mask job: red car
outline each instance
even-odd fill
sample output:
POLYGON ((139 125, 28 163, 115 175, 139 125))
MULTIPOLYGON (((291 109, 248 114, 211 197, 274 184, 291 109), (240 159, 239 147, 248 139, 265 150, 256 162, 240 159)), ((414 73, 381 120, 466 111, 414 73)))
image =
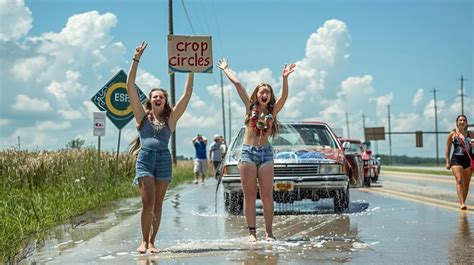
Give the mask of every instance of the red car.
POLYGON ((376 163, 374 162, 375 160, 372 155, 372 151, 366 148, 364 144, 359 140, 355 139, 343 138, 339 138, 339 141, 345 146, 344 150, 346 157, 351 165, 352 169, 349 173, 353 185, 357 187, 366 186, 370 186, 372 182, 376 182, 378 178, 378 173, 376 163), (350 145, 344 144, 346 141, 350 145))

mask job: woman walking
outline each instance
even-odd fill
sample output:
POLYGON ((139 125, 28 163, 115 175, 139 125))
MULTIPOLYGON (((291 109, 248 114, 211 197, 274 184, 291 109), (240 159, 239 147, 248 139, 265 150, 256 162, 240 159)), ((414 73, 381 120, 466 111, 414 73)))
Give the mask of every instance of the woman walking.
POLYGON ((472 176, 472 165, 474 141, 473 143, 474 133, 467 130, 468 128, 468 123, 466 115, 458 115, 456 119, 456 129, 449 133, 447 140, 445 156, 447 170, 451 169, 456 181, 456 189, 461 209, 466 211, 467 207, 465 203, 469 190, 470 181, 472 176), (453 146, 453 152, 450 158, 451 146, 453 146))

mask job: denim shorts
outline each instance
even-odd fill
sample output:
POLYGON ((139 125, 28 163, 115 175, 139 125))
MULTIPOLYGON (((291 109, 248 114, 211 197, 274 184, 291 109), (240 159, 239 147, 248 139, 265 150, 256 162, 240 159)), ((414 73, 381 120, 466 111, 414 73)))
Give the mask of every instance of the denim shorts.
POLYGON ((254 163, 257 167, 258 168, 266 164, 266 163, 273 162, 273 149, 271 145, 269 144, 264 145, 259 147, 245 144, 243 144, 241 152, 241 155, 239 163, 245 162, 249 162, 254 163))
POLYGON ((172 175, 172 163, 170 151, 167 149, 156 150, 144 148, 142 147, 139 152, 137 156, 136 167, 136 175, 134 179, 133 184, 137 185, 140 177, 150 176, 155 178, 155 181, 166 181, 170 182, 172 175))

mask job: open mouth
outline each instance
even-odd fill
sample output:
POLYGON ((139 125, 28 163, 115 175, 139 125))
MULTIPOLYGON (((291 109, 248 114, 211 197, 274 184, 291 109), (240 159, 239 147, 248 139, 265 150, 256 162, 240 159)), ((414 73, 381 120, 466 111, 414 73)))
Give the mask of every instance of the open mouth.
POLYGON ((266 103, 268 99, 268 97, 262 97, 261 99, 263 103, 266 103))
POLYGON ((161 102, 156 101, 154 104, 156 107, 160 107, 161 106, 161 102))

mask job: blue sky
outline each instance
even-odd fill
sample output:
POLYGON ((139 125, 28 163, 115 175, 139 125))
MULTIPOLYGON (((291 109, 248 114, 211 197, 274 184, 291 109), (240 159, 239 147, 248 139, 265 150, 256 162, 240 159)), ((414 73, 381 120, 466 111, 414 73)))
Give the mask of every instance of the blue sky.
MULTIPOLYGON (((453 128, 456 115, 461 112, 458 77, 462 74, 467 80, 465 84, 464 112, 474 122, 473 55, 474 2, 457 0, 429 1, 258 1, 174 0, 174 33, 178 35, 194 35, 184 12, 183 1, 196 35, 211 35, 213 39, 213 59, 227 57, 231 67, 250 92, 261 81, 273 84, 277 94, 280 90, 282 65, 289 62, 297 62, 297 70, 290 78, 290 97, 280 115, 279 120, 324 120, 347 136, 345 112, 348 112, 350 137, 363 138, 362 115, 366 116, 366 127, 387 127, 387 104, 391 105, 391 126, 393 131, 434 131, 433 87, 437 89, 438 126, 441 132, 453 128)), ((97 139, 92 136, 92 112, 96 109, 89 99, 120 69, 127 71, 135 46, 144 39, 150 43, 140 63, 137 83, 146 94, 154 86, 169 88, 166 37, 168 33, 167 1, 137 0, 84 0, 80 1, 64 0, 0 0, 0 72, 1 76, 0 149, 15 147, 20 136, 22 148, 51 150, 62 148, 73 138, 80 137, 89 145, 96 145, 97 139)), ((213 74, 196 74, 194 94, 187 111, 177 126, 177 153, 188 157, 193 155, 192 138, 198 132, 210 138, 216 133, 223 134, 220 99, 219 72, 216 67, 213 74)), ((392 136, 392 153, 435 157, 435 137, 425 134, 425 148, 415 148, 415 136, 392 136)), ((225 80, 226 97, 230 95, 233 130, 242 124, 244 109, 233 87, 225 80)), ((117 149, 118 130, 108 121, 107 132, 101 143, 106 150, 117 149)), ((121 151, 125 149, 136 133, 132 122, 122 130, 121 151)), ((182 95, 185 75, 176 74, 176 96, 182 95)), ((379 153, 388 153, 388 140, 377 144, 379 153)), ((440 154, 444 153, 445 135, 440 135, 440 154)))

